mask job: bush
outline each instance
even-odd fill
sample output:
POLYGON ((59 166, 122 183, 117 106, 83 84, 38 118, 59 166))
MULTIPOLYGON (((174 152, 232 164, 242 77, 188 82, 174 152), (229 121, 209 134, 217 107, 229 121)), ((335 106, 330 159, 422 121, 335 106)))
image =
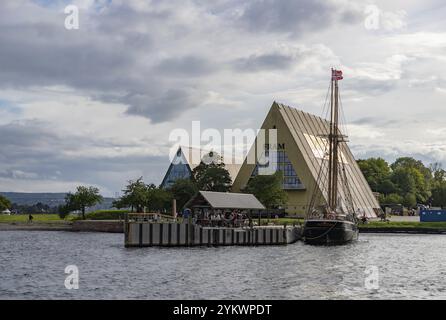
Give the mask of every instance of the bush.
POLYGON ((59 215, 60 219, 64 220, 70 213, 70 210, 68 206, 64 205, 59 205, 57 210, 59 215))
POLYGON ((124 219, 125 214, 131 212, 128 210, 99 210, 97 211, 91 212, 87 214, 86 215, 86 219, 93 220, 115 220, 124 219))

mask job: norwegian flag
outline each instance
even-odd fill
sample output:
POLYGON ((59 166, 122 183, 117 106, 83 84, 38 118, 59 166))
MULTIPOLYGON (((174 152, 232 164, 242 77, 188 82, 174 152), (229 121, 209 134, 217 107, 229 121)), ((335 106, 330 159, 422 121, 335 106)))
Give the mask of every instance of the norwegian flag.
POLYGON ((342 80, 343 78, 342 71, 340 70, 336 70, 332 69, 332 80, 342 80))

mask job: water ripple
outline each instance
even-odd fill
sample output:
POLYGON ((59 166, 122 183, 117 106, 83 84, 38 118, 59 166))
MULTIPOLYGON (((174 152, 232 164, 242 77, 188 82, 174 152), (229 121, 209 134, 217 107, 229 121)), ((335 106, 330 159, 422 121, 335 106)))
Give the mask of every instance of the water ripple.
POLYGON ((432 235, 361 235, 361 240, 356 243, 341 247, 313 247, 298 243, 289 246, 249 247, 155 248, 127 249, 123 247, 123 235, 115 234, 57 232, 33 232, 5 231, 0 233, 0 298, 7 299, 323 299, 446 299, 446 259, 445 255, 446 243, 444 236, 432 235), (75 264, 80 270, 79 290, 67 290, 64 285, 66 265, 75 264), (369 289, 365 287, 366 267, 377 266, 379 273, 379 289, 369 289))

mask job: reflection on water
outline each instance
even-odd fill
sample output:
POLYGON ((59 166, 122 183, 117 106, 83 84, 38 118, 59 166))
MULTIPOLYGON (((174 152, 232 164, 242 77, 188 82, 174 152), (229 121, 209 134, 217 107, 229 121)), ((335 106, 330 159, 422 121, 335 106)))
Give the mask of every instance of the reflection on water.
POLYGON ((45 299, 49 298, 74 299, 371 299, 446 298, 446 237, 439 235, 379 235, 361 234, 359 242, 341 247, 314 247, 298 243, 286 246, 264 247, 143 248, 127 249, 123 247, 123 234, 54 232, 33 232, 5 231, 0 233, 0 299, 45 299), (80 269, 79 290, 67 290, 64 285, 66 265, 75 265, 80 269), (367 268, 376 266, 379 273, 379 289, 365 288, 367 268))

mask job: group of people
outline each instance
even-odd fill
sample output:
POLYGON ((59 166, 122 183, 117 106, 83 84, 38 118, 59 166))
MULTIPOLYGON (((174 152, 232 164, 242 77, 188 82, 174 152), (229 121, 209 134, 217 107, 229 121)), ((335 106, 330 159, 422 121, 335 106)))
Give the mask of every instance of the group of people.
POLYGON ((212 226, 222 226, 223 222, 225 219, 226 218, 222 217, 222 214, 218 213, 214 213, 210 215, 209 219, 212 226))
POLYGON ((204 210, 197 213, 197 223, 203 225, 207 225, 215 227, 232 226, 230 227, 244 226, 248 220, 247 214, 242 212, 238 210, 228 211, 218 210, 214 211, 204 210))

